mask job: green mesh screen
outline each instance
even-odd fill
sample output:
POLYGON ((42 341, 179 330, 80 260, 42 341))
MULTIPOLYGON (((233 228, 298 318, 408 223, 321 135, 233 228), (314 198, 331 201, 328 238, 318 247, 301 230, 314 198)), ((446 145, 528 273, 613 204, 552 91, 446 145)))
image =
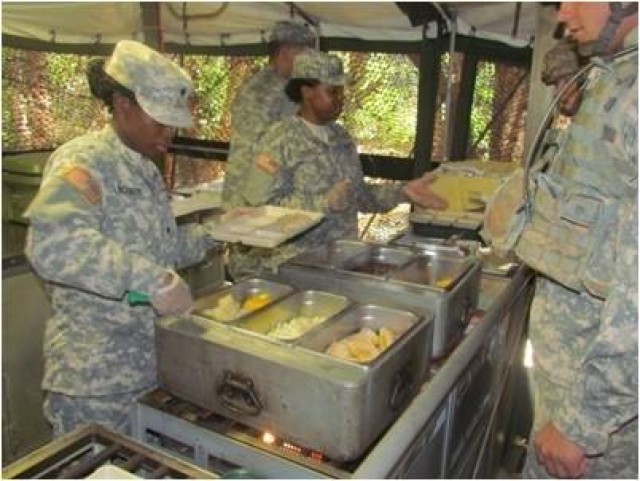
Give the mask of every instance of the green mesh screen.
POLYGON ((106 123, 109 117, 102 104, 91 96, 85 77, 86 65, 89 57, 38 52, 30 52, 2 47, 2 148, 6 151, 36 150, 54 148, 69 140, 90 130, 98 129, 106 123))
POLYGON ((194 111, 195 115, 198 120, 195 129, 189 132, 190 136, 200 139, 206 139, 224 141, 229 141, 230 135, 230 116, 231 106, 239 89, 246 80, 267 64, 267 57, 253 57, 243 56, 221 57, 194 55, 187 55, 182 58, 173 55, 173 59, 189 72, 193 79, 195 88, 194 111))
POLYGON ((528 70, 521 67, 512 66, 487 62, 479 62, 473 101, 470 143, 467 150, 469 158, 486 158, 497 161, 518 162, 522 160, 524 145, 524 137, 526 130, 526 119, 529 90, 529 79, 528 70))
POLYGON ((406 54, 393 54, 349 52, 331 52, 341 57, 348 77, 348 84, 345 90, 345 106, 341 121, 354 138, 359 147, 360 152, 408 157, 413 149, 416 128, 418 88, 418 69, 406 54))

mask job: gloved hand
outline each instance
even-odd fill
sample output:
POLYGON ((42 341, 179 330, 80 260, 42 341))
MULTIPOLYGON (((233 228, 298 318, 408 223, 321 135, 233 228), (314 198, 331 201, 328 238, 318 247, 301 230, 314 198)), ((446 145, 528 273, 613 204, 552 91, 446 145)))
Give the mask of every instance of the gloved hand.
POLYGON ((404 195, 413 203, 421 207, 434 209, 437 210, 443 210, 447 208, 448 204, 447 200, 438 195, 430 188, 430 184, 432 184, 437 177, 433 172, 429 172, 418 178, 407 182, 403 188, 404 195))
POLYGON ((349 206, 349 202, 352 197, 352 190, 351 181, 347 180, 342 180, 334 185, 329 191, 327 195, 328 204, 330 209, 335 212, 345 211, 349 206))
POLYGON ((153 295, 151 299, 151 304, 160 316, 182 314, 190 310, 193 304, 193 299, 189 287, 183 279, 173 271, 169 271, 165 277, 161 286, 153 295))

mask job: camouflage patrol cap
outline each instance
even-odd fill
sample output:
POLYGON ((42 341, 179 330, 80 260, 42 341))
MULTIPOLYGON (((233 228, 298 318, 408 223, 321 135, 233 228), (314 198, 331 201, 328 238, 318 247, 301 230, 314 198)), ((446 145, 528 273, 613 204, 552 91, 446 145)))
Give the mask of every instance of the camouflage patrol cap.
POLYGON ((314 47, 316 38, 313 32, 305 25, 288 21, 278 21, 272 30, 269 41, 279 44, 284 44, 314 47))
POLYGON ((335 55, 331 55, 324 52, 309 49, 296 56, 291 77, 293 79, 297 78, 316 79, 323 83, 331 85, 345 85, 346 81, 341 60, 335 55))
POLYGON ((161 124, 173 127, 189 128, 194 124, 189 106, 189 98, 193 91, 193 84, 188 74, 167 58, 158 52, 139 42, 128 40, 118 42, 110 58, 105 62, 104 71, 115 80, 133 92, 139 105, 148 115, 161 124))

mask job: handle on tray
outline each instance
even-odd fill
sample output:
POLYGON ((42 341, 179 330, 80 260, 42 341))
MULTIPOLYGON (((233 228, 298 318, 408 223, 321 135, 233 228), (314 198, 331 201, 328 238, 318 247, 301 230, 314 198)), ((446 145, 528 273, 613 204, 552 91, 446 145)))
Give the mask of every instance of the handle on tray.
POLYGON ((223 405, 231 411, 238 414, 254 416, 258 415, 262 409, 262 405, 253 387, 253 383, 250 379, 244 378, 230 371, 225 371, 224 377, 223 381, 218 390, 218 395, 223 405))

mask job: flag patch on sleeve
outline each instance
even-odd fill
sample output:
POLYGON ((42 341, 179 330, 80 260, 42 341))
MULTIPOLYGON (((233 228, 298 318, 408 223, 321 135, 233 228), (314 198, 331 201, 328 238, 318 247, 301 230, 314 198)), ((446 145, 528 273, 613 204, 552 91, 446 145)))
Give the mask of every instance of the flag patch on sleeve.
POLYGON ((271 175, 275 175, 279 170, 280 166, 279 166, 278 162, 268 155, 263 153, 261 153, 256 157, 255 162, 256 167, 261 170, 271 175))
POLYGON ((90 204, 95 205, 101 202, 101 190, 99 185, 91 176, 91 175, 87 170, 80 167, 74 166, 65 171, 62 176, 65 180, 85 198, 90 204))

